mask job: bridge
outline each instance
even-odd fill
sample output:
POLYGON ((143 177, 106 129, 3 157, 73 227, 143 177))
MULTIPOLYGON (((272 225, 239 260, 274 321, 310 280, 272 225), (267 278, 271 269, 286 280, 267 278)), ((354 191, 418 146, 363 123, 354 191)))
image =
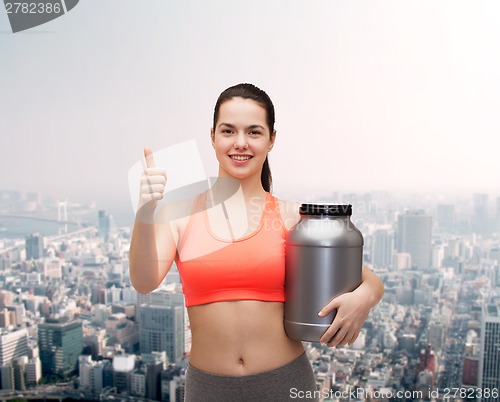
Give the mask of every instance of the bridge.
POLYGON ((32 216, 16 215, 12 215, 0 214, 0 219, 3 218, 8 218, 30 220, 41 221, 62 224, 67 225, 67 224, 80 226, 87 227, 91 225, 90 223, 84 222, 75 221, 61 220, 32 216))

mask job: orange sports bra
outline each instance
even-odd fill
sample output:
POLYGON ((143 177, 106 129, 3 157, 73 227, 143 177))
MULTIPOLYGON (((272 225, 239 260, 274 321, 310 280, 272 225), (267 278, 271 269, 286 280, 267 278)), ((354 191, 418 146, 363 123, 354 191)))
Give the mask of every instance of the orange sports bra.
POLYGON ((181 279, 186 305, 191 306, 215 302, 246 299, 264 301, 285 302, 284 288, 285 272, 285 241, 287 230, 279 212, 278 200, 267 192, 265 205, 258 228, 253 232, 234 241, 219 238, 211 231, 206 206, 207 191, 196 196, 194 207, 175 259, 181 279))

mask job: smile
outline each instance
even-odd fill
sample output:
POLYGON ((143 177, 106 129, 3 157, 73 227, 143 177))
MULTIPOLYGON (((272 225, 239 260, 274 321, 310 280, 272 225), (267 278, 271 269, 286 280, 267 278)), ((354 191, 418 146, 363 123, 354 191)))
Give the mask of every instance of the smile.
POLYGON ((242 156, 234 155, 230 155, 230 159, 231 158, 234 160, 242 161, 250 159, 253 156, 242 156))

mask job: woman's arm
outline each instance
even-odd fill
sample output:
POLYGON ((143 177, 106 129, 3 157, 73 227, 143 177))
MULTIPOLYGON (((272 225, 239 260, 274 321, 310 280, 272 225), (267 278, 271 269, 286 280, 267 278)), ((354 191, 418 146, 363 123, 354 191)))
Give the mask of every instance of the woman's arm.
POLYGON ((159 212, 157 217, 154 216, 154 210, 147 207, 141 208, 137 213, 132 234, 129 258, 131 284, 140 294, 146 294, 157 288, 168 272, 175 258, 178 239, 178 231, 175 225, 171 225, 167 215, 168 205, 165 205, 159 212))
POLYGON ((133 229, 129 255, 130 277, 133 286, 140 294, 146 294, 158 287, 170 268, 176 255, 177 231, 175 227, 171 228, 169 216, 170 207, 165 206, 161 208, 159 214, 155 218, 155 211, 159 200, 163 199, 167 180, 166 171, 155 164, 153 153, 150 148, 144 147, 144 156, 146 164, 140 183, 139 202, 133 229))
POLYGON ((329 314, 332 310, 337 309, 333 323, 323 335, 320 340, 321 343, 326 343, 330 347, 351 344, 356 340, 367 317, 371 309, 382 299, 384 292, 384 287, 382 282, 378 276, 364 264, 362 272, 362 282, 354 291, 345 293, 335 298, 317 314, 323 316, 329 314))

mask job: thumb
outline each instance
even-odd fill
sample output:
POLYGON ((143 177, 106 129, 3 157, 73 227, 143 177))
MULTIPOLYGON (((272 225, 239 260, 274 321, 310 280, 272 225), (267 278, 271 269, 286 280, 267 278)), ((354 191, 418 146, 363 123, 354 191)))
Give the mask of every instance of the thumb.
POLYGON ((146 166, 149 168, 155 167, 155 163, 153 158, 153 154, 151 148, 144 148, 144 156, 146 160, 146 166))

